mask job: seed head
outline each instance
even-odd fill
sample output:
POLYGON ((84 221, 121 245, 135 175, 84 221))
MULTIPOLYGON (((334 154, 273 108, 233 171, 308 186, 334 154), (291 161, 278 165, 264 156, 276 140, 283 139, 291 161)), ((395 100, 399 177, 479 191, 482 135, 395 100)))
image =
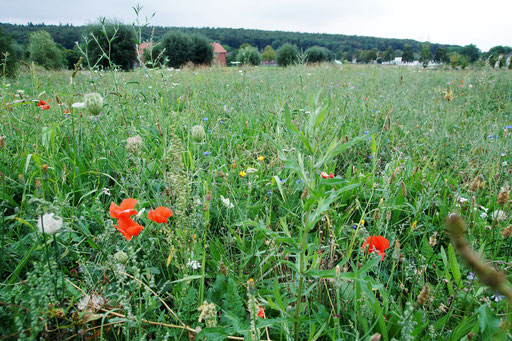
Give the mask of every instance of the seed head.
POLYGON ((425 285, 421 291, 417 299, 417 303, 421 306, 422 306, 426 303, 430 296, 430 287, 427 285, 425 285))
POLYGON ((98 93, 89 93, 84 96, 84 102, 86 110, 88 110, 91 114, 95 116, 99 114, 100 113, 103 106, 103 100, 102 96, 98 93))
POLYGON ((196 142, 201 142, 206 138, 206 134, 203 126, 201 125, 196 125, 192 127, 192 133, 191 131, 192 139, 196 142))

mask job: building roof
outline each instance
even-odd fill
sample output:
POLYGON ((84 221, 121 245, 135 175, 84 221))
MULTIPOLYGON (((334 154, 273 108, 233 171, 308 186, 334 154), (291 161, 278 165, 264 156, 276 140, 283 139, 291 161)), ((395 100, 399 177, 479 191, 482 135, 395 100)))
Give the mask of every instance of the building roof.
POLYGON ((227 51, 223 48, 221 44, 217 43, 212 43, 213 51, 215 53, 226 53, 227 51))

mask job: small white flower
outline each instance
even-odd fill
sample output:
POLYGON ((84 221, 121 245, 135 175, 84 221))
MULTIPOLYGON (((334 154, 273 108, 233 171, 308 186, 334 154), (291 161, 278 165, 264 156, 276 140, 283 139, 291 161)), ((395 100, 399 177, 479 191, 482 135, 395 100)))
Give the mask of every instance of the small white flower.
POLYGON ((249 173, 254 173, 258 172, 258 169, 254 168, 248 168, 246 171, 246 173, 251 174, 249 173))
POLYGON ((105 304, 105 300, 101 296, 92 294, 92 296, 88 295, 86 295, 80 299, 79 303, 78 304, 78 310, 85 310, 85 309, 90 307, 94 311, 96 311, 100 309, 105 304))
POLYGON ((494 211, 491 216, 493 220, 498 221, 496 222, 501 222, 505 220, 506 219, 506 215, 504 211, 500 210, 496 210, 498 211, 494 211))
POLYGON ((468 199, 457 195, 456 198, 457 202, 461 204, 463 204, 467 202, 468 200, 468 199))
POLYGON ((107 188, 103 188, 102 190, 102 194, 105 194, 106 196, 110 196, 111 194, 109 189, 107 188))
POLYGON ((54 234, 59 231, 62 227, 63 226, 63 222, 62 218, 59 217, 54 215, 54 213, 46 213, 42 216, 42 220, 40 215, 37 224, 38 230, 45 233, 50 235, 54 234))
POLYGON ((505 298, 505 296, 499 294, 495 294, 490 297, 491 299, 492 300, 496 302, 498 302, 505 298))
POLYGON ((73 108, 77 108, 78 109, 83 108, 85 107, 85 103, 83 102, 75 102, 77 103, 73 103, 72 106, 73 108))
POLYGON ((138 214, 136 215, 138 219, 139 218, 143 215, 142 214, 145 210, 145 208, 142 208, 138 213, 138 214))
POLYGON ((201 268, 201 265, 199 261, 189 259, 186 265, 188 267, 194 270, 201 268))
POLYGON ((229 198, 226 198, 221 195, 221 200, 224 206, 225 206, 229 209, 235 208, 234 207, 234 205, 230 202, 229 198))
POLYGON ((482 212, 480 215, 480 216, 482 219, 486 219, 488 216, 489 215, 485 212, 482 212))

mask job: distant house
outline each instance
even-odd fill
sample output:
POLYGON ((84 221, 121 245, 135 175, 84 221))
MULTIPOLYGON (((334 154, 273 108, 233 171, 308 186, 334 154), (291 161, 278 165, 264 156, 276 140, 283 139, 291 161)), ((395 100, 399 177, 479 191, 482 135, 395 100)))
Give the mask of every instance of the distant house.
POLYGON ((144 57, 144 51, 152 46, 152 43, 150 42, 142 42, 139 46, 138 51, 138 55, 139 55, 142 62, 145 62, 144 57))
POLYGON ((227 65, 226 61, 226 57, 227 51, 223 48, 221 44, 217 43, 212 43, 213 50, 214 56, 213 63, 216 65, 221 66, 225 66, 227 65))

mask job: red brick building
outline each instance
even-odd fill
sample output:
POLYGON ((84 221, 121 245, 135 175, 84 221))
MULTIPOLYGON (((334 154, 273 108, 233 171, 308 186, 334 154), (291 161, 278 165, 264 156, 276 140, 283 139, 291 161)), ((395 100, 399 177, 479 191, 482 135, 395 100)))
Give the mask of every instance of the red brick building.
POLYGON ((227 51, 223 48, 221 44, 217 43, 212 43, 213 51, 214 55, 213 64, 220 66, 225 66, 227 65, 226 61, 226 57, 227 51))

